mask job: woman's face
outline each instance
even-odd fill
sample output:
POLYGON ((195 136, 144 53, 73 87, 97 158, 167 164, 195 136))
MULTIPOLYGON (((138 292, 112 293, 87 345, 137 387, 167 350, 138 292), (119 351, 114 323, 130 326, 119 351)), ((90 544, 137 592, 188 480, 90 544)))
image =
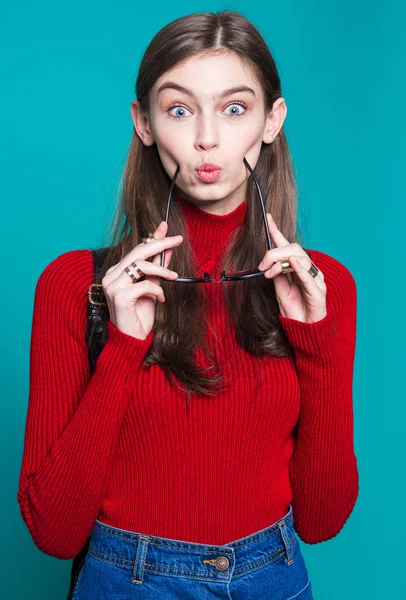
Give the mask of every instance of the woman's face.
POLYGON ((278 98, 269 114, 265 112, 263 91, 252 72, 233 51, 220 54, 207 53, 194 56, 167 72, 157 80, 150 92, 150 110, 148 115, 142 115, 137 101, 132 102, 131 111, 136 131, 145 145, 156 143, 163 166, 171 180, 179 163, 180 169, 176 182, 182 197, 203 209, 218 214, 226 214, 238 206, 245 198, 247 180, 250 174, 243 161, 244 156, 254 169, 260 153, 262 143, 271 143, 281 128, 287 112, 283 98, 278 98), (213 163, 221 168, 218 177, 209 182, 200 179, 196 169, 205 163, 213 163), (250 88, 229 93, 230 88, 250 88))

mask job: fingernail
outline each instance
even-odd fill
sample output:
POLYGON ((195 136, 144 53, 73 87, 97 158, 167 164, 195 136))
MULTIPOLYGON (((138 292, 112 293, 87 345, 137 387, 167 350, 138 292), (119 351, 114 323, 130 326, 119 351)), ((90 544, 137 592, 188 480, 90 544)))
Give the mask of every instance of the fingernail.
POLYGON ((257 268, 260 270, 262 270, 264 265, 263 265, 262 261, 258 266, 257 268))

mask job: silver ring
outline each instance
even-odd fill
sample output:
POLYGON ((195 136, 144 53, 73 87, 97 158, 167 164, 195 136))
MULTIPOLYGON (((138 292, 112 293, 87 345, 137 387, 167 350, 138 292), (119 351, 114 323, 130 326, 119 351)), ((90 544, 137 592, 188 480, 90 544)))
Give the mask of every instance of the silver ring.
POLYGON ((316 278, 319 272, 318 268, 315 266, 313 262, 311 262, 311 265, 308 271, 312 276, 314 278, 316 278))

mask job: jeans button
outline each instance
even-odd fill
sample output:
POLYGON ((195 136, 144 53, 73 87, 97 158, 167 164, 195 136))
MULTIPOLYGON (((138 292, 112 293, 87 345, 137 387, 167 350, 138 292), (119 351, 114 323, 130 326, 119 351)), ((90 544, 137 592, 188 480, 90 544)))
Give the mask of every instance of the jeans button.
POLYGON ((229 565, 229 561, 227 557, 225 556, 220 556, 216 558, 214 562, 217 569, 221 571, 223 571, 227 569, 229 565))

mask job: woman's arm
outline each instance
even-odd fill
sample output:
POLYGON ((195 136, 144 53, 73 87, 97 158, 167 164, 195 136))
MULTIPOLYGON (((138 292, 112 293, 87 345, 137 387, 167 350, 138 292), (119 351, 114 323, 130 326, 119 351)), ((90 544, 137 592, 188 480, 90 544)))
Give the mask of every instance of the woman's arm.
POLYGON ((359 492, 357 463, 354 447, 352 388, 356 335, 356 284, 350 271, 337 260, 319 251, 308 251, 312 260, 324 274, 327 291, 327 315, 320 321, 313 323, 304 323, 278 315, 282 326, 293 347, 301 394, 300 416, 297 428, 297 442, 290 464, 290 477, 294 497, 292 503, 297 534, 305 543, 313 544, 328 540, 339 533, 353 510, 359 492))
POLYGON ((85 339, 88 297, 86 293, 93 280, 93 263, 91 250, 74 250, 60 255, 47 266, 40 276, 35 291, 30 353, 30 386, 23 456, 17 497, 22 516, 37 547, 46 554, 63 559, 71 559, 78 554, 88 538, 98 514, 108 481, 110 463, 113 458, 126 409, 134 390, 143 359, 153 340, 152 330, 145 340, 139 340, 122 332, 109 320, 107 341, 100 355, 93 375, 91 376, 85 339))

